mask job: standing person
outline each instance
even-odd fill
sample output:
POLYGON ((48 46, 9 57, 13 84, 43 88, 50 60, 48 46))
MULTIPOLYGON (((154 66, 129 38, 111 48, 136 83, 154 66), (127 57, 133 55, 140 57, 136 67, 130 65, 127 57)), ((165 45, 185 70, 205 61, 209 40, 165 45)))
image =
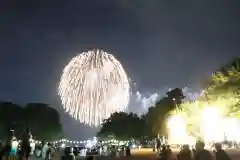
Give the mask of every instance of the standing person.
POLYGON ((46 159, 47 157, 47 153, 49 148, 48 143, 49 142, 44 142, 42 149, 42 155, 41 153, 42 159, 46 159))
POLYGON ((192 153, 189 147, 189 145, 183 145, 178 155, 177 156, 177 160, 192 160, 192 153))
POLYGON ((126 156, 129 156, 127 157, 131 156, 131 150, 129 146, 126 146, 126 156))
POLYGON ((170 145, 166 145, 166 149, 171 155, 172 153, 172 151, 170 145))
POLYGON ((10 155, 15 156, 17 156, 18 147, 18 143, 19 144, 15 135, 15 132, 16 131, 12 130, 10 132, 10 142, 11 148, 10 155))
POLYGON ((2 146, 3 151, 2 149, 4 155, 9 156, 16 156, 17 154, 17 150, 18 142, 16 136, 15 138, 15 134, 14 130, 9 130, 7 136, 7 137, 3 143, 2 146))
POLYGON ((52 158, 53 152, 53 147, 51 143, 48 143, 48 148, 46 152, 46 155, 45 160, 50 160, 52 158))
POLYGON ((160 158, 160 160, 168 160, 169 158, 169 154, 165 145, 162 145, 162 148, 159 154, 160 158))
POLYGON ((17 153, 18 142, 15 136, 15 134, 14 130, 9 130, 7 134, 7 137, 3 143, 1 147, 0 153, 1 151, 1 158, 0 156, 1 160, 3 157, 8 158, 6 157, 10 157, 14 159, 14 156, 16 159, 17 153))
POLYGON ((75 160, 75 155, 73 153, 73 148, 72 147, 69 147, 65 148, 65 149, 64 153, 65 151, 65 155, 63 157, 62 155, 62 160, 75 160))
POLYGON ((158 139, 157 137, 156 142, 157 153, 160 153, 161 146, 161 142, 159 137, 158 139))
POLYGON ((216 143, 215 146, 216 151, 215 152, 215 159, 218 160, 231 160, 231 159, 227 154, 222 148, 222 145, 220 143, 216 143))
POLYGON ((167 144, 166 149, 166 150, 168 154, 168 158, 169 160, 173 160, 174 158, 173 153, 169 144, 168 146, 167 144))
POLYGON ((32 138, 32 134, 31 133, 30 128, 27 128, 24 134, 23 135, 22 140, 21 149, 20 153, 19 158, 21 160, 25 159, 28 160, 30 152, 31 152, 31 149, 30 142, 32 138))
POLYGON ((209 150, 204 149, 205 145, 203 142, 197 142, 195 147, 196 149, 195 153, 194 160, 213 160, 213 157, 209 150))

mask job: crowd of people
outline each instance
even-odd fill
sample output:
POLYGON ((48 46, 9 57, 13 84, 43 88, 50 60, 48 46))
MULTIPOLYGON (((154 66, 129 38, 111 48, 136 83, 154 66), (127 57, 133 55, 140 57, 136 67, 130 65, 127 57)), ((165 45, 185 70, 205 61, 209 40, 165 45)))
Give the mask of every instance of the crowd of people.
POLYGON ((0 147, 0 160, 9 159, 13 160, 17 159, 22 160, 24 159, 25 160, 29 159, 29 156, 33 154, 34 154, 38 157, 42 157, 43 159, 47 160, 51 159, 52 152, 52 148, 51 143, 42 143, 43 145, 35 147, 34 145, 34 147, 31 145, 33 141, 31 132, 29 128, 27 128, 23 135, 21 139, 17 139, 15 135, 15 131, 13 130, 8 130, 8 132, 6 138, 1 142, 0 147))
POLYGON ((28 159, 29 154, 31 151, 31 147, 30 142, 31 144, 32 135, 29 129, 28 130, 27 128, 22 137, 20 145, 15 135, 15 131, 13 130, 8 130, 8 132, 6 138, 1 142, 0 149, 0 158, 2 159, 11 156, 13 157, 17 155, 19 160, 28 159))
MULTIPOLYGON (((231 160, 231 159, 228 155, 222 148, 222 144, 220 143, 216 143, 215 145, 215 149, 213 153, 206 149, 205 150, 205 145, 204 143, 199 141, 200 142, 197 142, 194 149, 190 149, 190 146, 188 145, 184 145, 182 146, 180 151, 177 155, 176 159, 179 160, 219 160, 231 160)), ((158 147, 160 160, 171 160, 175 159, 173 156, 172 151, 169 145, 160 145, 156 146, 158 147)))
MULTIPOLYGON (((31 144, 32 136, 30 129, 26 129, 20 141, 16 139, 14 130, 9 130, 7 136, 0 146, 0 160, 1 160, 7 157, 17 157, 18 160, 28 159, 30 154, 32 150, 31 144)), ((210 152, 210 151, 205 149, 205 144, 202 142, 197 142, 194 148, 195 149, 191 149, 189 145, 183 145, 180 151, 177 156, 177 160, 214 160, 212 159, 219 160, 230 160, 230 158, 227 154, 222 148, 222 144, 218 143, 215 144, 215 148, 214 152, 210 152)), ((54 148, 51 143, 44 143, 44 142, 40 145, 35 147, 34 154, 38 157, 40 157, 45 160, 51 160, 53 153, 58 152, 54 148)), ((171 160, 175 159, 173 155, 172 151, 169 145, 161 145, 160 139, 156 139, 156 148, 159 155, 159 160, 171 160)), ((75 156, 73 152, 73 147, 65 147, 64 155, 60 158, 63 160, 75 160, 75 156)), ((130 147, 122 147, 120 150, 115 148, 116 149, 107 149, 116 155, 116 153, 122 151, 124 154, 124 156, 131 156, 130 147)))
MULTIPOLYGON (((67 160, 75 160, 76 153, 75 155, 74 151, 74 147, 68 147, 70 146, 64 147, 64 150, 61 150, 62 148, 51 143, 47 142, 43 142, 39 144, 35 144, 34 147, 31 145, 33 141, 31 132, 29 128, 24 132, 24 133, 21 139, 17 139, 15 135, 15 131, 13 130, 8 130, 7 136, 6 137, 0 144, 0 160, 10 160, 8 159, 14 160, 18 160, 16 159, 23 160, 27 160, 32 155, 39 158, 44 160, 48 160, 53 159, 57 155, 58 159, 67 160)), ((91 150, 88 150, 86 157, 94 157, 90 155, 92 154, 97 154, 91 150)), ((116 148, 108 148, 109 153, 115 153, 116 156, 116 148)), ((127 147, 126 152, 126 156, 130 156, 130 149, 131 148, 127 147)))

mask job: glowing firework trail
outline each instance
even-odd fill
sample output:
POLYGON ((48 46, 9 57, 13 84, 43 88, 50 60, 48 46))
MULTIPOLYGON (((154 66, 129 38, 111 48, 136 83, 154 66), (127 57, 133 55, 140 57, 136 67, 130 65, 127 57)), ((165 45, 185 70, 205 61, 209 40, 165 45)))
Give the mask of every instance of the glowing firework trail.
POLYGON ((124 110, 127 106, 129 101, 130 87, 129 83, 128 78, 120 62, 115 59, 112 55, 105 52, 101 50, 95 50, 82 53, 73 58, 68 65, 64 68, 58 90, 65 111, 69 113, 72 117, 80 121, 80 122, 88 124, 92 126, 98 126, 102 121, 104 119, 109 117, 112 112, 124 110))

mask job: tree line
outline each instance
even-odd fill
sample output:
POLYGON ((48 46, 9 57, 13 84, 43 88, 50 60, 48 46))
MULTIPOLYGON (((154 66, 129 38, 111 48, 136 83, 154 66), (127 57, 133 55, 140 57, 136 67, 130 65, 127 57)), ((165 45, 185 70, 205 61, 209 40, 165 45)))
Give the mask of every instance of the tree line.
MULTIPOLYGON (((180 88, 176 88, 171 90, 166 93, 165 97, 156 102, 155 106, 150 107, 147 113, 141 116, 140 117, 133 113, 118 112, 114 113, 107 119, 103 121, 100 131, 97 133, 100 138, 116 137, 114 138, 125 140, 132 138, 139 139, 156 137, 158 134, 167 136, 167 132, 166 121, 169 116, 172 112, 176 110, 180 110, 187 105, 191 107, 191 102, 183 102, 185 96, 180 88)), ((233 115, 239 118, 240 116, 240 59, 234 59, 234 60, 221 67, 215 71, 212 75, 203 85, 204 94, 198 98, 198 102, 199 101, 206 103, 213 103, 221 98, 227 101, 227 100, 234 99, 235 101, 232 100, 230 104, 230 108, 226 115, 233 115)))
POLYGON ((19 105, 11 103, 12 102, 0 102, 0 135, 1 139, 3 139, 7 133, 8 129, 14 129, 15 133, 18 138, 21 138, 22 134, 28 126, 31 129, 34 139, 41 140, 55 140, 60 138, 63 136, 62 127, 60 122, 60 118, 58 113, 55 109, 50 107, 49 105, 42 103, 29 103, 25 106, 23 107, 19 105))
POLYGON ((143 115, 140 117, 137 115, 133 113, 117 112, 113 113, 109 118, 103 121, 102 126, 99 132, 98 131, 98 136, 103 139, 108 137, 109 135, 121 140, 125 140, 133 138, 137 139, 141 139, 145 137, 150 138, 154 137, 158 134, 161 133, 161 135, 166 135, 166 127, 164 122, 165 122, 168 117, 168 113, 173 110, 177 107, 179 107, 184 97, 182 90, 180 88, 176 88, 167 92, 165 97, 158 101, 155 106, 149 108, 147 113, 143 115))

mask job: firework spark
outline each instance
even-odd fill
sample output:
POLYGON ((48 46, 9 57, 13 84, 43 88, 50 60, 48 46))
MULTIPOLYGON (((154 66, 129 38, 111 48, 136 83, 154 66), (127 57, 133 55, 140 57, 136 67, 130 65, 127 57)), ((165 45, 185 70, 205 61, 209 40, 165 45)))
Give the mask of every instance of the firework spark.
POLYGON ((64 68, 62 76, 60 82, 58 90, 58 94, 60 95, 63 107, 72 117, 81 122, 87 124, 91 126, 97 126, 101 124, 103 119, 105 119, 109 117, 111 113, 118 111, 123 111, 127 106, 129 101, 130 87, 129 83, 128 78, 120 62, 115 59, 113 55, 107 53, 101 50, 91 50, 93 51, 84 52, 78 55, 72 59, 68 65, 64 68))

